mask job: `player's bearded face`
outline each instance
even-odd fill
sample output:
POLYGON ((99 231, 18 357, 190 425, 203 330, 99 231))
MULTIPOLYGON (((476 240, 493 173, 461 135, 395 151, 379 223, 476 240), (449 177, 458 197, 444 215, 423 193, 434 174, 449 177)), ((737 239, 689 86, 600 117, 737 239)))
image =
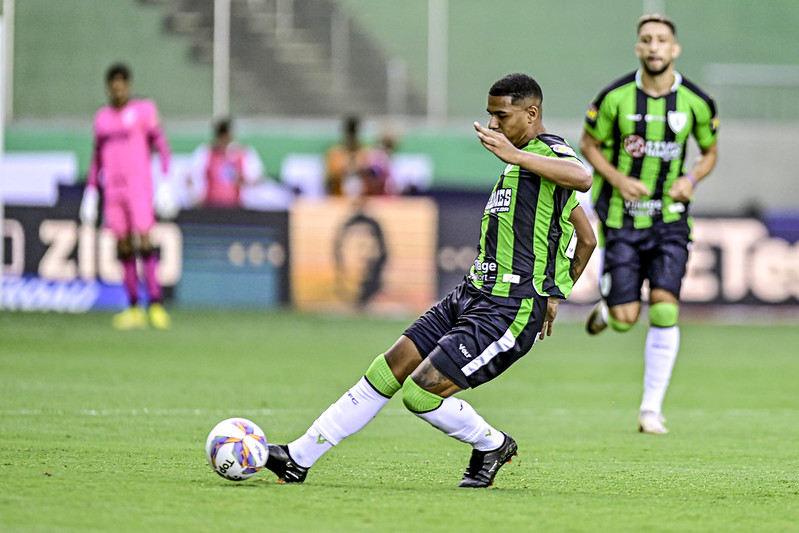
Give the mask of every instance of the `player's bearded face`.
POLYGON ((665 24, 657 22, 650 22, 642 26, 639 32, 638 41, 635 46, 635 51, 645 72, 651 76, 656 76, 669 70, 674 59, 679 55, 680 47, 676 43, 671 29, 665 24))

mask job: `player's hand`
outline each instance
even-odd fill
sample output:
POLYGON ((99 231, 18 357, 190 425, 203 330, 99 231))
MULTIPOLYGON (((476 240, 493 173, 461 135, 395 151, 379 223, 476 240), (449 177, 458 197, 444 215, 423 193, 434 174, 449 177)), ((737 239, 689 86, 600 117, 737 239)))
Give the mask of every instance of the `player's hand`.
POLYGON ((557 315, 559 300, 561 299, 553 297, 549 297, 547 304, 547 310, 545 320, 543 324, 542 329, 538 337, 538 340, 544 340, 545 336, 551 336, 553 331, 553 324, 557 315))
POLYGON ((689 178, 685 176, 682 176, 674 181, 668 193, 672 199, 678 202, 686 203, 690 201, 692 196, 694 187, 693 184, 689 178))
POLYGON ((624 176, 616 188, 618 189, 624 200, 632 202, 640 199, 645 196, 650 196, 651 192, 640 180, 626 176, 624 176))
POLYGON ((515 157, 520 150, 512 144, 503 133, 498 132, 482 127, 478 122, 474 122, 474 127, 480 140, 484 147, 493 153, 505 163, 516 164, 515 157))
POLYGON ((84 191, 84 192, 80 207, 79 214, 80 219, 83 224, 92 226, 96 224, 98 214, 99 196, 98 191, 95 187, 89 186, 84 191))

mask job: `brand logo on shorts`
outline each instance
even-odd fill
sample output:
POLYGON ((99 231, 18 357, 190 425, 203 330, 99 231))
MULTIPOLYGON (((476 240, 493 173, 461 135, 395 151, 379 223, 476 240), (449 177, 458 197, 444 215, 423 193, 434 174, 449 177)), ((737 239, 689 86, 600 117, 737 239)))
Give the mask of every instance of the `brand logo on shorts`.
POLYGON ((466 348, 463 343, 459 343, 459 349, 463 355, 467 358, 471 359, 473 357, 466 348))
POLYGON ((611 277, 610 273, 604 273, 600 279, 599 287, 601 295, 605 298, 609 295, 611 288, 611 277))

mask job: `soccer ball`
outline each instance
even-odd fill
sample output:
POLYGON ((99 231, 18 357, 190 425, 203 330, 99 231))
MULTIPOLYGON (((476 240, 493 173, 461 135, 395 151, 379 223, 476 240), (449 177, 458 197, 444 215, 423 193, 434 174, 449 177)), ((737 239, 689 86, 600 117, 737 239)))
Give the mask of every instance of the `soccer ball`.
POLYGON ((232 481, 241 481, 251 477, 264 467, 268 458, 268 445, 264 432, 252 421, 242 418, 229 418, 217 424, 209 433, 206 443, 206 454, 211 467, 221 476, 232 481))

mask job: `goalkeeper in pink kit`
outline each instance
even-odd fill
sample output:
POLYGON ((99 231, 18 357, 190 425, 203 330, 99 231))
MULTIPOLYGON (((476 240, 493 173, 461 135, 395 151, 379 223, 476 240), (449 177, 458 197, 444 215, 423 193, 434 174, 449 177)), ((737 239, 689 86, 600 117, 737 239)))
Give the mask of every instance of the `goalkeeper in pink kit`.
POLYGON ((80 218, 83 223, 95 225, 98 213, 98 188, 103 192, 103 223, 117 238, 117 253, 123 269, 123 283, 129 302, 129 308, 113 317, 113 325, 118 329, 133 329, 146 327, 148 321, 158 329, 170 328, 170 318, 162 306, 162 289, 156 277, 158 258, 150 238, 150 232, 155 222, 153 202, 153 186, 150 167, 151 151, 158 150, 163 174, 168 172, 170 151, 161 127, 156 106, 152 100, 130 98, 130 69, 124 64, 114 64, 106 72, 106 82, 110 103, 99 110, 94 118, 94 150, 80 211, 80 218), (137 256, 141 259, 149 305, 147 313, 139 306, 137 256))

